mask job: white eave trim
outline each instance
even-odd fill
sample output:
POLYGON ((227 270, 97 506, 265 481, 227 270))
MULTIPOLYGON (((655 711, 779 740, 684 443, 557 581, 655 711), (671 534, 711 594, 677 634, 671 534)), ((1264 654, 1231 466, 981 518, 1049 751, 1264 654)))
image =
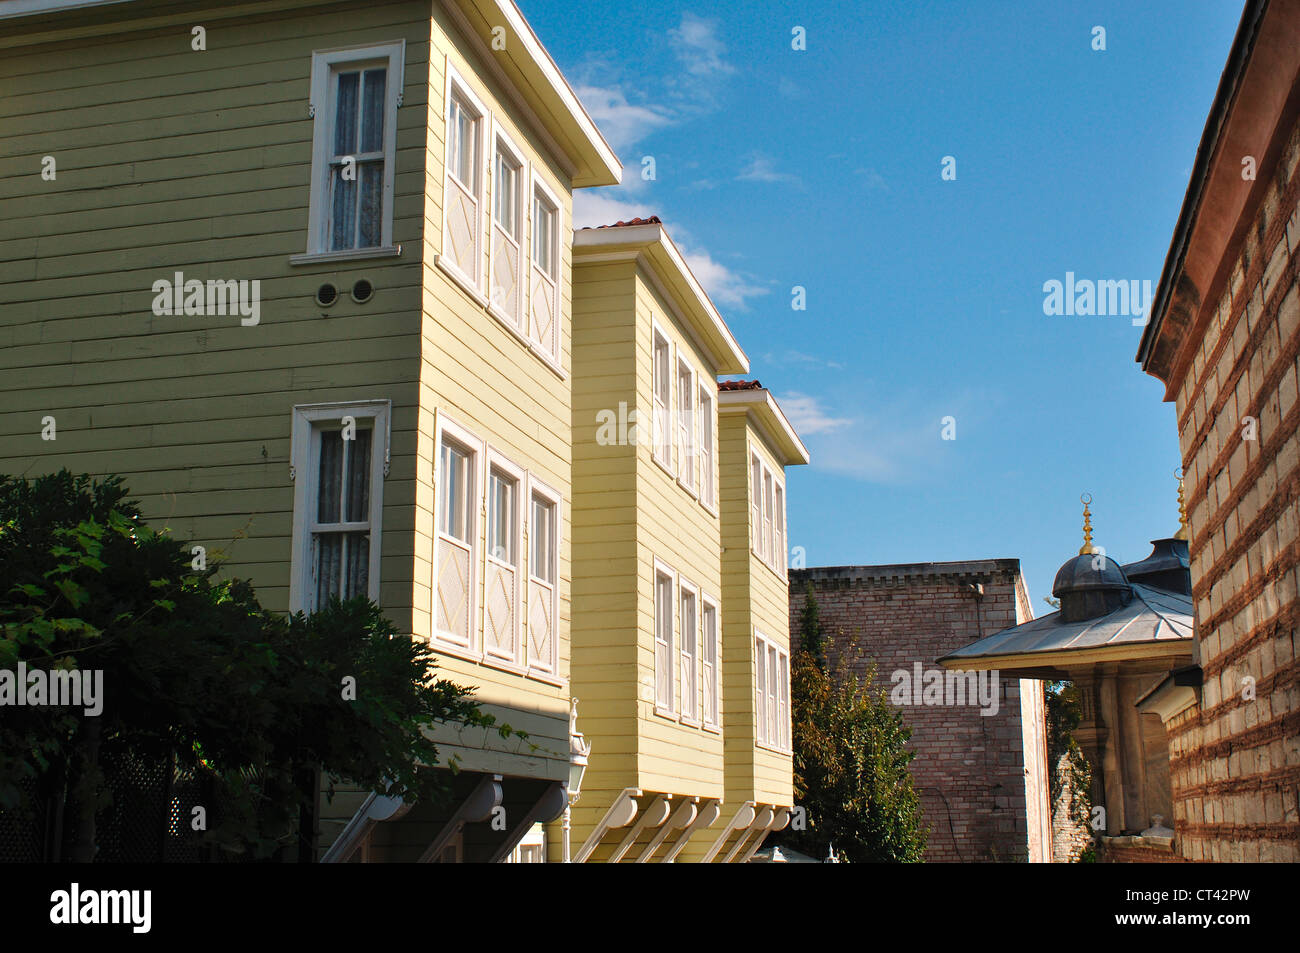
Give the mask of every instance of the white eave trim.
POLYGON ((604 166, 603 170, 617 185, 622 180, 622 165, 617 155, 609 145, 548 52, 542 44, 513 0, 489 0, 510 27, 520 38, 525 53, 541 73, 584 135, 589 145, 604 166))
POLYGON ((749 371, 749 361, 707 293, 691 270, 662 224, 576 229, 573 240, 574 264, 578 265, 585 261, 615 260, 603 253, 620 248, 631 248, 643 252, 653 259, 661 278, 676 279, 684 284, 690 299, 705 319, 705 330, 712 332, 714 341, 711 345, 717 359, 719 374, 743 374, 749 371))
POLYGON ((761 423, 774 425, 780 437, 784 438, 786 446, 775 446, 771 448, 781 452, 785 458, 784 465, 807 465, 810 461, 810 455, 806 447, 767 388, 746 390, 719 390, 718 395, 718 412, 738 412, 742 409, 755 411, 761 423))
POLYGON ((131 2, 131 0, 7 0, 0 8, 0 19, 11 18, 120 3, 131 2))

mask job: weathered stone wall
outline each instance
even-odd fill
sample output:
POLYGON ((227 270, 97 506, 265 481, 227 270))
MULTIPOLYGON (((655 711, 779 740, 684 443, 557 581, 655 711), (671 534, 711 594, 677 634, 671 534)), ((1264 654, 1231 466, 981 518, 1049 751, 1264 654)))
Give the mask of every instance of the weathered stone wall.
POLYGON ((1168 722, 1177 849, 1188 859, 1219 861, 1300 861, 1300 638, 1297 634, 1297 556, 1300 551, 1300 404, 1297 400, 1297 359, 1300 355, 1300 311, 1296 251, 1300 244, 1300 127, 1295 128, 1276 170, 1259 169, 1269 179, 1267 196, 1242 242, 1228 245, 1236 259, 1198 353, 1176 396, 1180 442, 1187 478, 1193 587, 1204 682, 1201 704, 1168 722))
MULTIPOLYGON (((911 770, 930 832, 925 860, 963 862, 1049 859, 1042 682, 999 677, 996 714, 984 717, 978 705, 902 705, 916 755, 911 770)), ((935 660, 956 648, 1031 618, 1016 559, 897 566, 821 568, 790 572, 792 646, 801 646, 800 619, 807 582, 812 582, 825 629, 834 641, 827 660, 862 677, 874 662, 877 669, 876 684, 890 693, 894 671, 913 674, 919 662, 923 672, 938 669, 935 660), (978 602, 969 589, 970 583, 981 583, 985 590, 978 602)))

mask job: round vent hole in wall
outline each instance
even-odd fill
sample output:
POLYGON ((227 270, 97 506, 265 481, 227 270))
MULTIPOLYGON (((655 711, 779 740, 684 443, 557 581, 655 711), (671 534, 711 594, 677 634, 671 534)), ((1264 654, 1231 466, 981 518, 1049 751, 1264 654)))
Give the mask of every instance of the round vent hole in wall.
POLYGON ((338 292, 334 285, 326 283, 320 286, 317 291, 315 296, 315 300, 318 305, 322 307, 330 307, 335 303, 338 297, 338 292))
POLYGON ((351 296, 356 303, 367 303, 373 296, 374 292, 374 288, 371 282, 366 279, 358 279, 352 287, 351 296))

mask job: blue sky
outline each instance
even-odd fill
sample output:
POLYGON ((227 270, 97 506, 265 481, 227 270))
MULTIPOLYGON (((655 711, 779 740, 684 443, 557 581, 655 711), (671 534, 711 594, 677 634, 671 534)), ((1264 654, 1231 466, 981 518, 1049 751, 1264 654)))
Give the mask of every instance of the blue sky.
POLYGON ((775 393, 810 447, 813 465, 788 471, 789 543, 806 548, 808 566, 1019 557, 1038 615, 1057 567, 1080 546, 1080 493, 1093 494, 1095 541, 1123 563, 1147 556, 1149 540, 1175 530, 1177 445, 1173 406, 1133 361, 1141 332, 1127 316, 1046 316, 1043 283, 1066 278, 1158 280, 1208 110, 1241 12, 1240 2, 889 4, 856 2, 582 3, 519 0, 521 8, 625 163, 625 186, 578 193, 575 225, 606 223, 633 215, 660 214, 752 360, 752 373, 775 393), (807 311, 791 310, 791 288, 806 287, 807 311), (791 50, 793 27, 806 28, 806 51, 791 50), (944 156, 956 158, 956 180, 940 179, 944 156), (946 416, 956 419, 956 440, 940 439, 946 416), (1094 26, 1105 27, 1105 51, 1092 50, 1094 26), (654 157, 656 178, 642 179, 642 156, 654 157))

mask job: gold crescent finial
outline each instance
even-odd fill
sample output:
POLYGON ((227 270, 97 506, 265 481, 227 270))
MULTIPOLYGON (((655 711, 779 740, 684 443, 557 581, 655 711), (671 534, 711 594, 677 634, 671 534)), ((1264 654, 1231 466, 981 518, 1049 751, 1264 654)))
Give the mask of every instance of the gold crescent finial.
POLYGON ((1188 524, 1185 500, 1184 479, 1184 470, 1180 468, 1174 472, 1178 483, 1179 528, 1174 537, 1175 539, 1186 541, 1188 537, 1188 524))
POLYGON ((1079 551, 1079 555, 1090 555, 1095 554, 1099 551, 1092 545, 1092 531, 1091 516, 1089 506, 1093 499, 1090 493, 1081 494, 1080 500, 1084 505, 1083 515, 1084 519, 1083 529, 1084 539, 1084 544, 1079 551))

